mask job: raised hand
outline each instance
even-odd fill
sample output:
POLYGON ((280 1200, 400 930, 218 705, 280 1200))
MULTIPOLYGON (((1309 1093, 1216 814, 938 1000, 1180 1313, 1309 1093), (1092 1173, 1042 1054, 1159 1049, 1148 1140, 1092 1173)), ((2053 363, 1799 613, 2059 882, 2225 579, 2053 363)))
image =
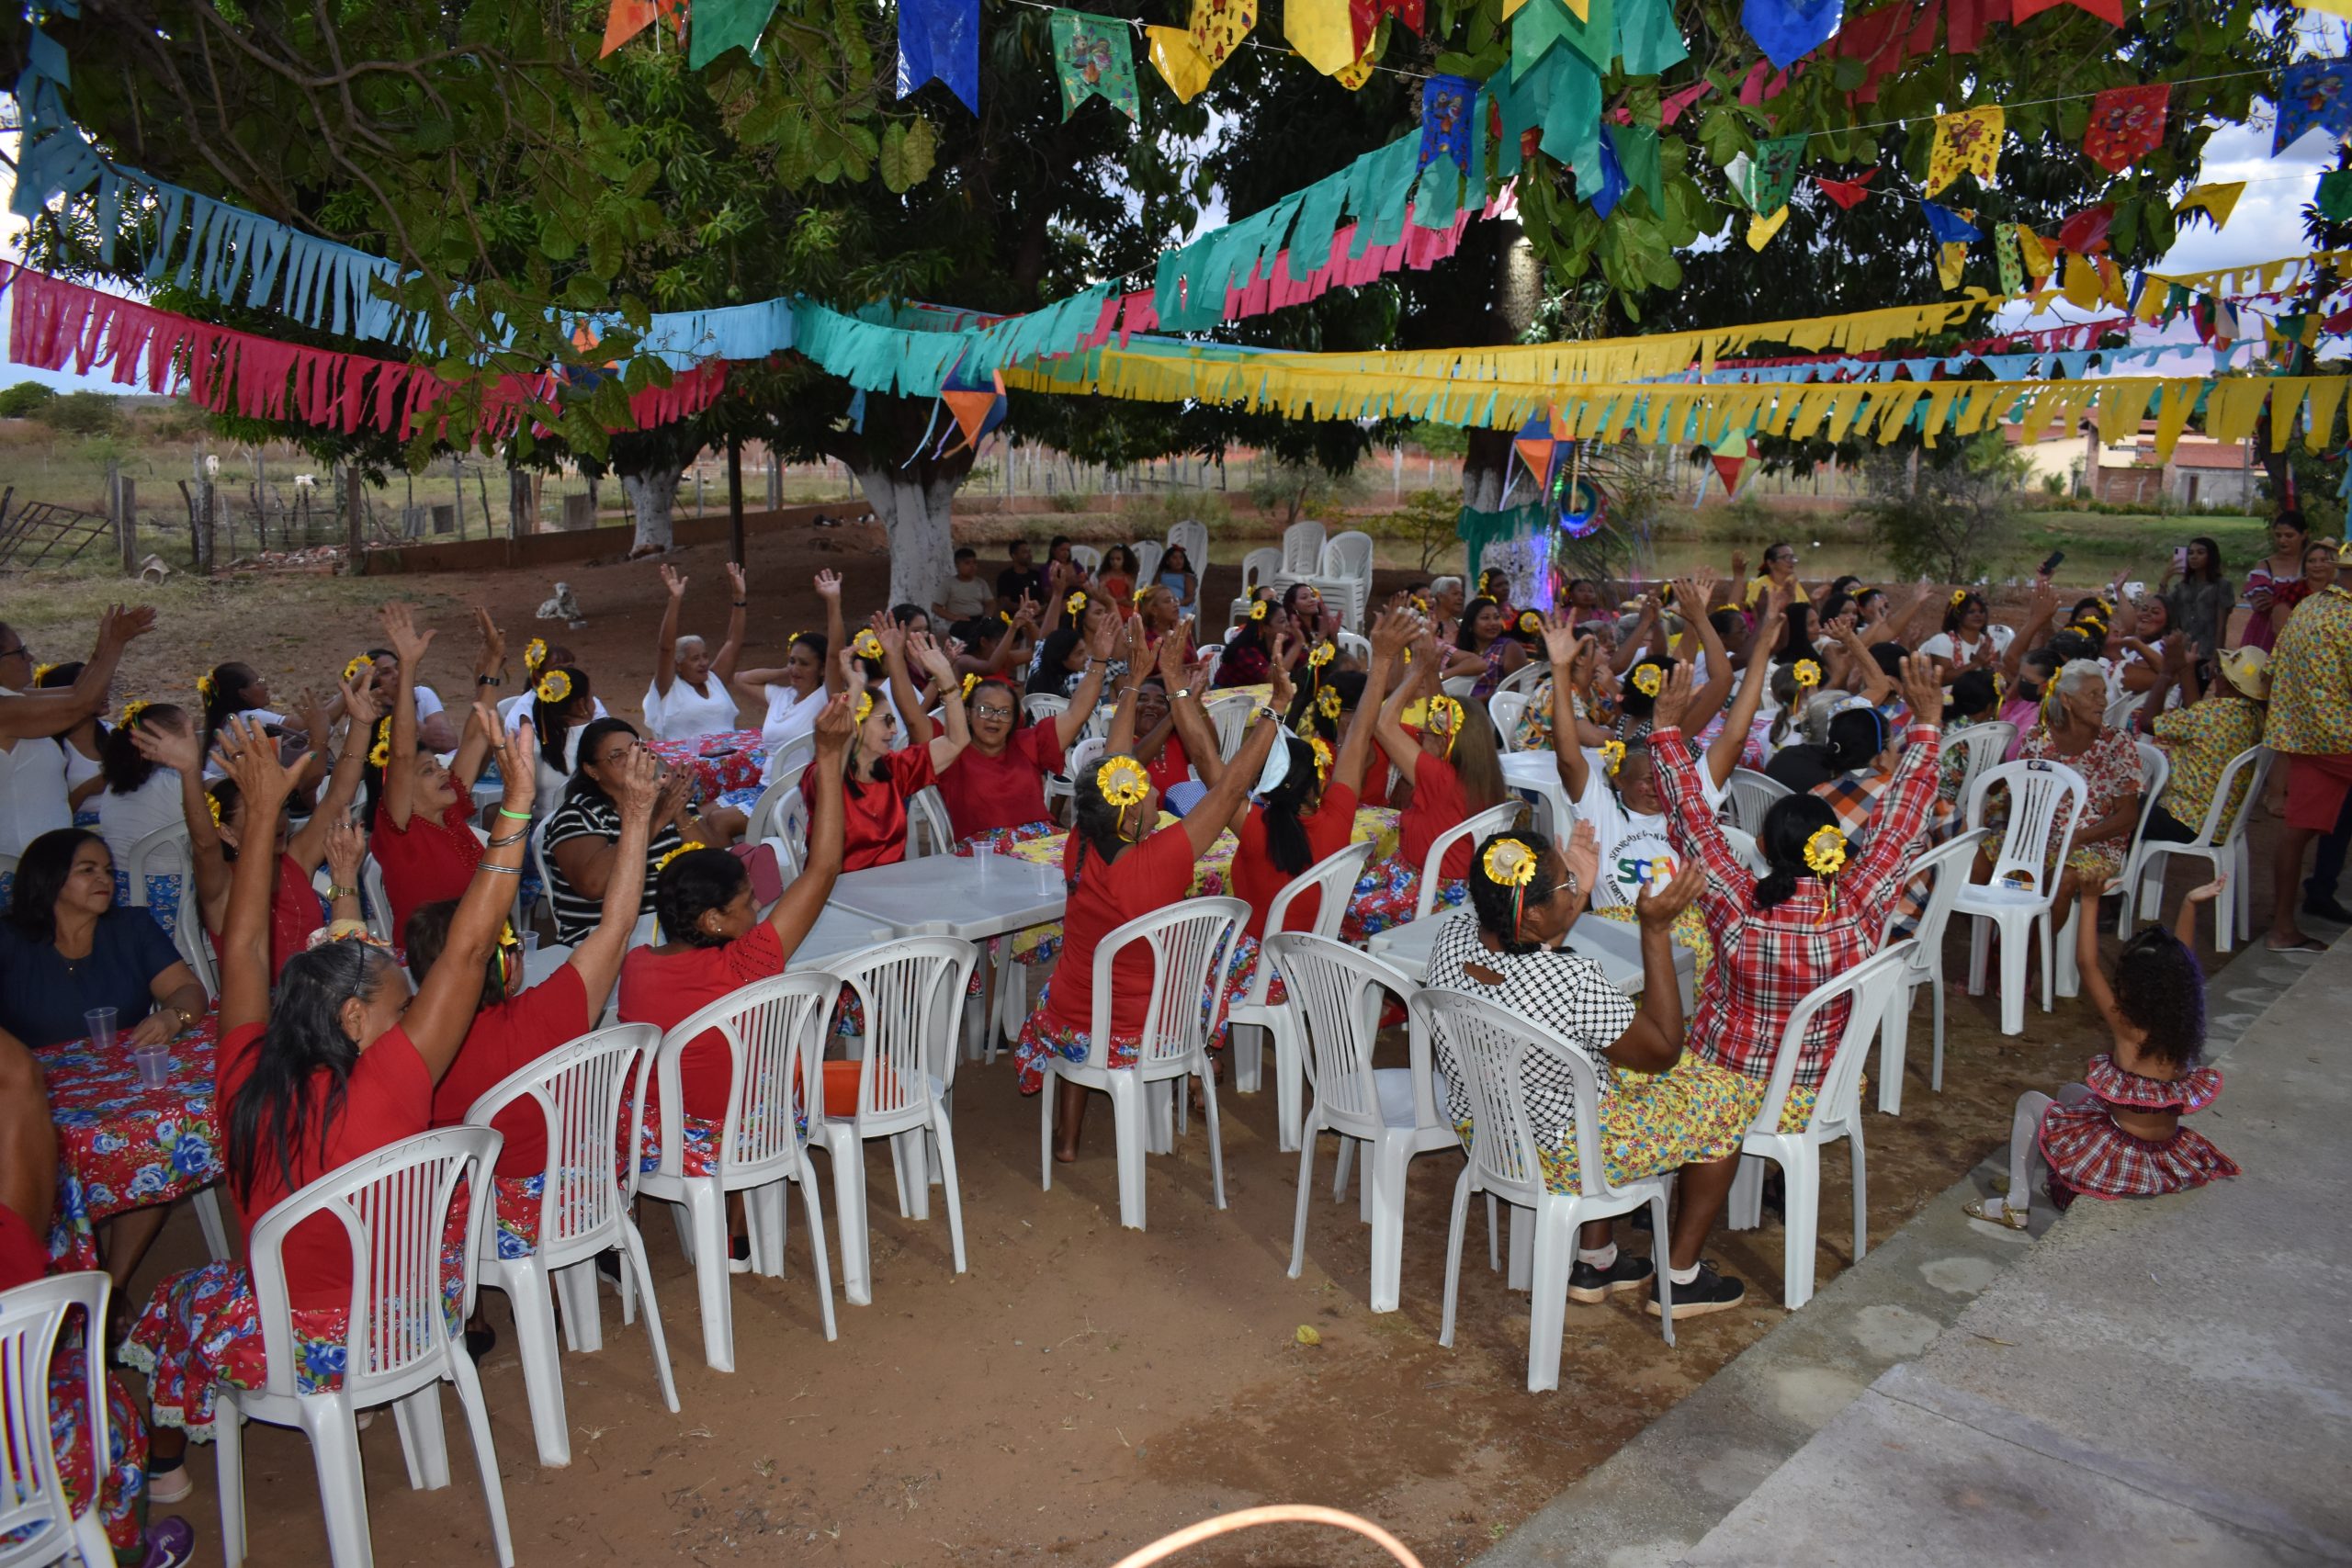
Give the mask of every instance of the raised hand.
POLYGON ((1271 705, 1281 714, 1287 714, 1295 699, 1295 693, 1286 660, 1278 656, 1270 665, 1271 705))
POLYGON ((277 810, 294 788, 294 769, 300 765, 302 754, 287 762, 280 760, 278 746, 259 722, 238 716, 221 726, 213 756, 241 788, 249 822, 274 822, 277 810))
POLYGON ((412 607, 404 602, 393 601, 382 606, 379 618, 387 639, 401 667, 413 671, 424 655, 436 633, 429 630, 420 632, 416 627, 412 607))
POLYGON ((101 615, 98 631, 98 642, 103 646, 110 646, 118 649, 153 629, 157 615, 153 607, 141 605, 126 608, 116 604, 101 615))
POLYGON ((1543 639, 1547 658, 1555 671, 1568 671, 1578 656, 1580 649, 1591 640, 1576 634, 1572 615, 1555 612, 1544 617, 1543 639))
POLYGON ((736 601, 747 598, 747 581, 741 563, 730 561, 725 567, 732 590, 732 596, 736 601))
MULTIPOLYGON (((372 666, 356 685, 352 681, 339 681, 346 715, 352 727, 352 735, 361 735, 381 716, 382 709, 375 689, 372 666)), ((311 737, 314 742, 322 738, 315 734, 311 737)))
POLYGON ((1735 550, 1731 558, 1731 561, 1734 576, 1743 583, 1747 580, 1749 575, 1748 559, 1744 551, 1735 550))
POLYGON ((876 613, 869 619, 868 627, 882 647, 886 660, 895 656, 903 660, 907 646, 905 630, 886 609, 876 613))
POLYGON ((203 763, 199 739, 191 722, 184 716, 175 723, 152 722, 130 728, 130 741, 141 757, 153 763, 190 776, 200 773, 203 763))
POLYGON ((1901 688, 1914 724, 1940 725, 1943 709, 1942 685, 1935 671, 1933 660, 1926 655, 1912 654, 1903 659, 1901 688))
POLYGON ((847 748, 854 728, 852 717, 852 696, 848 690, 834 694, 820 711, 814 723, 817 754, 836 761, 847 748))
POLYGON ((1600 872, 1600 846, 1596 829, 1590 821, 1577 820, 1572 828, 1568 840, 1562 848, 1569 874, 1583 895, 1589 897, 1594 889, 1600 872))
POLYGON ((684 769, 661 771, 659 777, 654 811, 657 818, 666 820, 676 816, 687 803, 694 783, 692 775, 684 769))
POLYGON ((1690 706, 1692 689, 1692 664, 1678 660, 1673 664, 1663 687, 1653 703, 1653 724, 1657 728, 1679 728, 1690 706))
POLYGON ((1406 604, 1399 604, 1382 613, 1373 626, 1370 640, 1374 653, 1392 662, 1424 629, 1421 618, 1406 604))
POLYGON ((839 601, 842 591, 842 577, 838 571, 828 569, 815 573, 814 589, 821 600, 839 601))
POLYGON ((905 639, 907 650, 924 671, 952 690, 956 687, 953 664, 947 655, 929 634, 916 633, 908 635, 905 639))
POLYGON ((617 779, 607 788, 625 820, 651 821, 662 789, 661 763, 653 754, 640 747, 631 750, 625 759, 617 779))
POLYGON ((1183 649, 1188 641, 1193 621, 1186 617, 1161 638, 1157 650, 1158 668, 1170 699, 1186 684, 1183 649))
POLYGON ((2186 632, 2175 631, 2165 635, 2163 640, 2163 662, 2166 668, 2176 671, 2185 671, 2194 662, 2195 648, 2186 632))
POLYGON ((1119 639, 1131 624, 1114 615, 1099 617, 1093 631, 1084 637, 1088 654, 1094 659, 1109 659, 1118 645, 1119 639))
POLYGON ((658 568, 661 579, 672 601, 682 601, 689 581, 666 563, 658 568))
POLYGON ((368 834, 345 816, 342 816, 328 825, 324 852, 331 882, 336 886, 349 888, 357 887, 368 846, 368 834))
POLYGON ((488 740, 490 751, 497 766, 503 784, 501 808, 527 817, 537 795, 537 744, 530 718, 518 715, 517 726, 511 731, 501 721, 494 706, 486 700, 478 700, 472 706, 473 719, 488 740))
POLYGON ((308 739, 314 747, 322 745, 327 737, 330 725, 328 715, 329 702, 324 694, 314 687, 306 687, 299 694, 294 705, 295 712, 308 739))
POLYGON ((476 667, 477 676, 494 675, 503 669, 506 661, 504 637, 487 608, 477 604, 474 611, 480 640, 476 667))

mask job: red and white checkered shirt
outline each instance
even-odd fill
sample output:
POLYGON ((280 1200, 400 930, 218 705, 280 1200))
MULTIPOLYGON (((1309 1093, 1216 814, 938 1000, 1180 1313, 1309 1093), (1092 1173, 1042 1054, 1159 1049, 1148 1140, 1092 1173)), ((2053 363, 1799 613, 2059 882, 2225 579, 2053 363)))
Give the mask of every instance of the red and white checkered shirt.
MULTIPOLYGON (((1902 890, 1904 867, 1935 797, 1939 734, 1933 726, 1917 726, 1907 731, 1905 750, 1878 806, 1870 845, 1830 883, 1801 876, 1791 897, 1767 909, 1756 907, 1756 876, 1723 837, 1679 728, 1653 730, 1651 750, 1674 843, 1685 855, 1699 858, 1708 876, 1699 907, 1716 952, 1686 1035, 1691 1048, 1704 1060, 1759 1079, 1769 1079, 1786 1021, 1806 995, 1878 951, 1891 908, 1902 890)), ((1793 1086, 1815 1088, 1825 1075, 1828 1054, 1847 1021, 1848 1004, 1842 1000, 1816 1013, 1804 1039, 1793 1086)))

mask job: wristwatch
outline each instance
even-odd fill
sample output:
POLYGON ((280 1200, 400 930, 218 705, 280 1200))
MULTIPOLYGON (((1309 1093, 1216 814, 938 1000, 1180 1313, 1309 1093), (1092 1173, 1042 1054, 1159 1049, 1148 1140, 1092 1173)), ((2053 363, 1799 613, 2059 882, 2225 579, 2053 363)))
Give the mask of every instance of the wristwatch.
POLYGON ((503 685, 503 676, 477 675, 477 687, 499 687, 503 685))
POLYGON ((1186 686, 1174 693, 1171 700, 1182 700, 1190 699, 1193 694, 1193 688, 1186 686))
POLYGON ((1281 722, 1281 714, 1270 704, 1259 704, 1253 711, 1256 716, 1281 722))

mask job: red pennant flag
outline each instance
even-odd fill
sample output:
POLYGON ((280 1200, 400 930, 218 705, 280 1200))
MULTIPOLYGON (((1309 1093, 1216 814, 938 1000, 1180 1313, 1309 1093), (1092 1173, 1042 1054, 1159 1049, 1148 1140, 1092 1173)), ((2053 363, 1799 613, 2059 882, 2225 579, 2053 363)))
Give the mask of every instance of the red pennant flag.
POLYGON ((655 17, 656 8, 653 0, 612 0, 600 54, 609 55, 650 24, 655 17))
POLYGON ((2121 0, 2013 0, 2012 16, 2014 22, 2020 24, 2043 12, 2068 4, 2118 27, 2122 25, 2121 0))
POLYGON ((2112 89, 2097 94, 2083 145, 2085 154, 2111 173, 2120 173, 2132 163, 2161 143, 2165 124, 2168 85, 2161 84, 2112 89))
POLYGON ((2059 248, 2086 256, 2107 249, 2109 231, 2114 216, 2112 205, 2103 202, 2074 213, 2063 222, 2055 236, 2059 248))
POLYGON ((1874 167, 1865 170, 1852 181, 1836 180, 1821 176, 1815 176, 1816 186, 1843 209, 1850 209, 1870 193, 1867 187, 1877 171, 1874 167))

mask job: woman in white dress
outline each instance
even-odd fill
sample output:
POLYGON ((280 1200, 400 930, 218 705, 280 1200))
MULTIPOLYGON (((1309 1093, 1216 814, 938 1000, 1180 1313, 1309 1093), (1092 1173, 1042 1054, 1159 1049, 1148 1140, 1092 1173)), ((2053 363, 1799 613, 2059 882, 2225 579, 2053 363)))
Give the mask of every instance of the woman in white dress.
POLYGON ((654 675, 643 704, 647 726, 653 739, 678 741, 737 729, 737 702, 731 687, 743 635, 747 604, 745 580, 741 566, 731 562, 726 567, 734 593, 726 640, 714 658, 701 637, 678 635, 677 626, 687 581, 666 564, 659 570, 669 596, 658 634, 654 675))
MULTIPOLYGON (((55 739, 62 754, 70 805, 74 813, 76 825, 89 826, 96 810, 96 798, 106 785, 100 759, 107 729, 99 716, 95 713, 55 739)), ((36 690, 62 690, 73 687, 84 666, 80 660, 43 666, 36 670, 33 684, 36 690)))
POLYGON ((41 833, 73 825, 65 751, 54 740, 101 710, 125 644, 153 628, 153 610, 143 606, 126 610, 117 606, 101 616, 97 645, 71 688, 31 693, 36 664, 20 631, 0 622, 0 855, 16 857, 41 833))
POLYGON ((761 781, 763 786, 776 782, 779 754, 793 742, 813 735, 815 720, 832 693, 842 689, 842 675, 829 653, 845 635, 840 599, 842 584, 839 574, 829 570, 816 574, 814 588, 828 608, 828 633, 796 631, 788 640, 784 665, 741 671, 734 679, 733 689, 741 699, 764 705, 760 734, 765 760, 761 781))

